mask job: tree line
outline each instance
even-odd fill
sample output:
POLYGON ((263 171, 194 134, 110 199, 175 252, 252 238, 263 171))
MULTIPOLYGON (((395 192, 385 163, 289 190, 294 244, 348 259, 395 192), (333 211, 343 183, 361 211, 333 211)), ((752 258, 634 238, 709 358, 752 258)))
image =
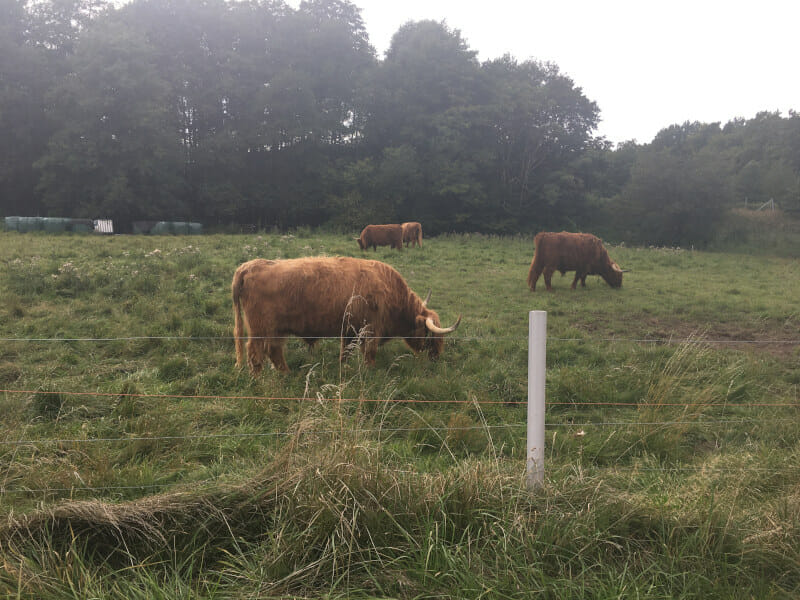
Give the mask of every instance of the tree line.
POLYGON ((134 0, 118 8, 102 0, 0 0, 0 136, 6 149, 0 158, 0 210, 3 214, 111 218, 124 231, 135 220, 192 220, 212 226, 248 225, 263 228, 326 227, 351 231, 369 222, 423 221, 428 233, 455 231, 510 233, 560 228, 589 230, 599 227, 620 239, 653 243, 703 243, 727 209, 749 198, 753 203, 773 199, 785 210, 800 210, 800 116, 767 112, 724 124, 685 123, 664 128, 651 143, 613 145, 595 134, 601 109, 555 64, 506 56, 481 63, 460 32, 443 22, 411 21, 398 28, 383 58, 376 55, 357 6, 347 0, 305 0, 295 9, 280 0, 134 0))

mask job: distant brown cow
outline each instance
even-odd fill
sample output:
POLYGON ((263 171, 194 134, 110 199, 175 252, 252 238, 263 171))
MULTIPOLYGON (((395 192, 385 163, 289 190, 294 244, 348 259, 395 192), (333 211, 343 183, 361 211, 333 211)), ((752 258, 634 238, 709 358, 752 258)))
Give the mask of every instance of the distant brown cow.
POLYGON ((283 351, 286 336, 295 335, 312 345, 318 338, 337 337, 341 342, 340 361, 344 361, 351 343, 358 338, 367 364, 374 363, 378 346, 393 338, 401 337, 414 352, 427 351, 431 359, 436 359, 443 350, 443 336, 455 330, 461 321, 460 315, 453 327, 442 328, 437 313, 426 306, 428 298, 423 301, 409 287, 401 275, 392 267, 382 262, 348 257, 309 257, 297 259, 277 260, 256 259, 244 263, 237 268, 232 281, 232 295, 235 325, 234 330, 237 367, 242 365, 244 353, 244 326, 249 330, 249 339, 246 344, 248 365, 254 376, 262 370, 265 351, 275 368, 284 372, 289 371, 283 351))
POLYGON ((408 248, 410 242, 412 246, 416 245, 417 246, 422 247, 422 225, 418 222, 402 222, 403 241, 408 248))
POLYGON ((384 224, 380 225, 367 225, 362 231, 357 241, 361 250, 366 250, 371 246, 376 252, 377 246, 390 246, 399 250, 403 250, 403 233, 401 224, 384 224))
POLYGON ((592 234, 561 232, 540 232, 534 237, 535 251, 528 275, 528 284, 531 291, 535 291, 537 279, 543 272, 546 289, 551 290, 551 276, 556 271, 560 271, 562 275, 567 271, 575 271, 575 276, 570 288, 575 289, 578 280, 584 288, 586 275, 599 275, 612 287, 617 288, 621 287, 623 270, 610 258, 601 240, 592 234))

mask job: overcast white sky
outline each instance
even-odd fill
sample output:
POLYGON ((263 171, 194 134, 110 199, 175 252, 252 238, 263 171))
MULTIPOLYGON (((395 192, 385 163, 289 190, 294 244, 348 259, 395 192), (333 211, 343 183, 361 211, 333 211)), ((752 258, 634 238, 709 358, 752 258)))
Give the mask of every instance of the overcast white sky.
POLYGON ((800 0, 664 0, 352 0, 361 10, 370 39, 381 59, 398 27, 410 20, 445 20, 450 28, 458 29, 481 61, 509 53, 520 61, 531 59, 554 62, 602 111, 598 133, 615 142, 634 139, 648 144, 660 129, 683 121, 726 122, 736 117, 752 118, 760 110, 780 110, 786 117, 789 109, 800 110, 800 0))

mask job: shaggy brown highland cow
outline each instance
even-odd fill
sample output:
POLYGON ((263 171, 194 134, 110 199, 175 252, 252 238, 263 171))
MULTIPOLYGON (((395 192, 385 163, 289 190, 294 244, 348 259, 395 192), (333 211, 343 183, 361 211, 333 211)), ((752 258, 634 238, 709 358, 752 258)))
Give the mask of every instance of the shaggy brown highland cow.
POLYGON ((250 333, 246 344, 248 365, 254 376, 262 370, 265 352, 277 370, 289 372, 283 350, 287 336, 298 336, 310 344, 323 337, 336 337, 341 339, 340 361, 345 361, 351 342, 358 340, 367 364, 374 363, 378 347, 392 338, 402 338, 414 352, 427 351, 431 359, 435 359, 441 354, 445 335, 455 330, 461 321, 460 315, 453 327, 441 328, 438 314, 426 306, 430 295, 424 300, 411 290, 401 275, 391 266, 381 262, 347 257, 311 257, 285 260, 256 259, 244 263, 237 268, 232 281, 232 295, 235 323, 234 331, 237 367, 242 365, 245 345, 244 326, 250 333))
POLYGON ((405 222, 401 224, 403 235, 403 241, 406 247, 409 247, 409 243, 414 246, 422 247, 422 225, 418 222, 405 222))
POLYGON ((575 271, 575 276, 570 288, 575 289, 578 280, 584 288, 587 275, 599 275, 612 287, 617 288, 621 287, 623 270, 610 258, 601 240, 592 234, 582 233, 557 232, 540 232, 534 238, 535 252, 528 275, 528 287, 534 292, 538 278, 543 272, 546 289, 551 292, 551 279, 554 272, 559 271, 562 275, 568 271, 575 271))
POLYGON ((384 224, 380 225, 367 225, 362 231, 357 241, 361 250, 366 250, 371 246, 376 252, 377 246, 390 246, 399 250, 403 250, 403 232, 401 224, 384 224))

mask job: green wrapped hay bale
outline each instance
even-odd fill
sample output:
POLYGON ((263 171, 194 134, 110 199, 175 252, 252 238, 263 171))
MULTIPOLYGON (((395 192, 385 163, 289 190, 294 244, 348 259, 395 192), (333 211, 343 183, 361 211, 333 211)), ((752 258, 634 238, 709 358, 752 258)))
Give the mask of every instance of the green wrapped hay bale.
POLYGON ((26 232, 39 231, 43 229, 44 225, 44 219, 40 217, 19 217, 18 226, 18 231, 22 232, 26 232))
POLYGON ((134 234, 148 234, 152 233, 152 230, 157 223, 156 221, 134 221, 132 224, 132 230, 134 234))
POLYGON ((94 231, 94 225, 92 220, 88 219, 69 219, 69 230, 79 233, 88 233, 94 231))
POLYGON ((49 217, 45 217, 43 220, 43 229, 44 231, 53 233, 58 232, 63 232, 67 231, 70 223, 70 219, 64 218, 49 217))
POLYGON ((150 233, 154 235, 164 235, 173 233, 172 226, 171 222, 165 221, 159 221, 151 228, 150 233))

